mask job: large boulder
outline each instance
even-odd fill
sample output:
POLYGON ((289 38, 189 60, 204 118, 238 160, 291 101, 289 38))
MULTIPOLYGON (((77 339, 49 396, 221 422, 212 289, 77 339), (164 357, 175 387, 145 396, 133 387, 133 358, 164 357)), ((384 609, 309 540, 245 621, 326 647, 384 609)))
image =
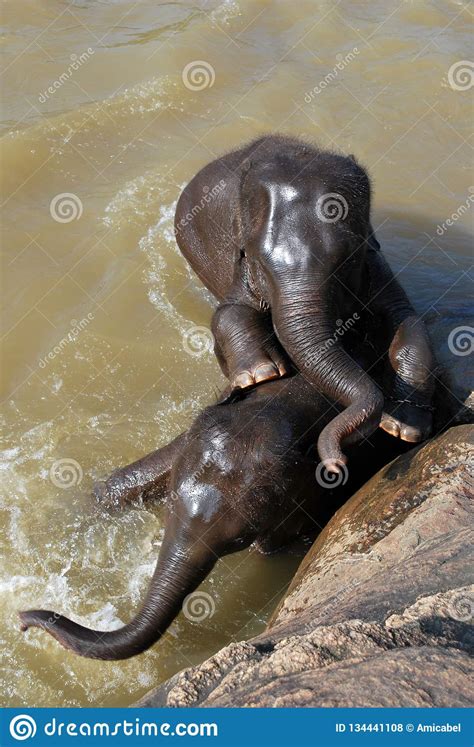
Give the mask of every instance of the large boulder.
POLYGON ((468 469, 472 455, 473 428, 467 425, 452 428, 425 445, 396 458, 359 490, 333 517, 303 561, 287 593, 263 634, 246 642, 232 643, 202 664, 181 672, 139 702, 143 706, 280 706, 466 706, 471 704, 470 678, 474 670, 469 655, 473 651, 472 623, 474 596, 472 572, 472 478, 468 469))

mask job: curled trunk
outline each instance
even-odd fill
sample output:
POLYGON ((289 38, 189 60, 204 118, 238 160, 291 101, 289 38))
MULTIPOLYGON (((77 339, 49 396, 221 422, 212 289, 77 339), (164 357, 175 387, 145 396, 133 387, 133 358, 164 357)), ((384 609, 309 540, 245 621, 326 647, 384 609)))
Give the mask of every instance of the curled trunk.
POLYGON ((348 354, 335 334, 336 326, 327 312, 328 300, 314 293, 314 287, 304 289, 300 283, 292 285, 280 283, 277 302, 272 307, 275 330, 281 343, 307 380, 315 386, 317 390, 345 407, 344 411, 336 416, 322 431, 318 440, 318 452, 327 469, 337 472, 346 461, 341 445, 358 441, 374 432, 380 423, 384 401, 382 393, 372 379, 348 354))

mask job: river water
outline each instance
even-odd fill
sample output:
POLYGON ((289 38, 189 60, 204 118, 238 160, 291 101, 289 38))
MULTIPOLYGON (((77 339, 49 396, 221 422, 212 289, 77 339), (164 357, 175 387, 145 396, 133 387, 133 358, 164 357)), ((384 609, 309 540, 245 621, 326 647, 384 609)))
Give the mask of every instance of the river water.
POLYGON ((469 4, 452 0, 426 2, 267 0, 160 2, 153 0, 6 0, 4 7, 3 139, 4 253, 3 424, 6 443, 2 452, 1 545, 3 702, 12 705, 127 705, 174 672, 201 660, 227 643, 260 632, 300 561, 296 553, 263 558, 250 551, 224 559, 203 587, 215 602, 215 614, 202 625, 180 616, 160 643, 141 657, 122 662, 98 662, 73 656, 40 631, 19 634, 15 610, 36 606, 60 610, 87 624, 106 629, 128 620, 139 604, 159 550, 162 527, 159 507, 135 507, 114 515, 97 508, 89 495, 93 480, 163 444, 188 426, 194 415, 220 389, 224 380, 206 343, 213 302, 181 258, 172 235, 172 218, 179 191, 201 166, 227 149, 273 129, 354 153, 369 169, 375 185, 374 225, 388 257, 421 313, 437 314, 458 305, 466 299, 474 184, 469 162, 473 71, 469 58, 469 4))

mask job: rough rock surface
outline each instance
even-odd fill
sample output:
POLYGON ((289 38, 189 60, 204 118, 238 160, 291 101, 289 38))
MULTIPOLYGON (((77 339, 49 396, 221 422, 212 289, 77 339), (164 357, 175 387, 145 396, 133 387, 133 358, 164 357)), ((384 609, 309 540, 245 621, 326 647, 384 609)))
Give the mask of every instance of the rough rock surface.
POLYGON ((404 454, 382 469, 336 513, 303 561, 287 593, 264 633, 249 641, 230 644, 201 665, 182 671, 138 703, 143 706, 320 706, 469 706, 472 700, 470 685, 474 669, 471 657, 474 647, 472 628, 474 593, 472 583, 472 478, 469 471, 473 453, 473 427, 464 424, 451 429, 423 446, 404 454))

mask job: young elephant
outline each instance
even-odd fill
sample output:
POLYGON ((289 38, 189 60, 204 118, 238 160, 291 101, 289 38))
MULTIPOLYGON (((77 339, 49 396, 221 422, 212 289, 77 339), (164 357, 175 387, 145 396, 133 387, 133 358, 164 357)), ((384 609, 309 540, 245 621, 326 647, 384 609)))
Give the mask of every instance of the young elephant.
POLYGON ((324 475, 318 467, 319 485, 315 475, 317 460, 312 444, 334 414, 334 408, 298 373, 291 378, 276 380, 229 397, 203 411, 188 431, 163 448, 114 473, 95 490, 98 497, 117 505, 134 499, 165 496, 167 512, 164 537, 156 569, 142 608, 133 620, 120 629, 109 632, 90 630, 52 611, 32 610, 20 613, 23 631, 34 625, 46 630, 64 646, 85 657, 114 660, 128 658, 144 651, 158 641, 181 609, 184 600, 203 580, 220 557, 255 544, 260 551, 268 552, 279 548, 307 530, 316 529, 315 513, 332 504, 331 492, 324 486, 324 475))
POLYGON ((340 444, 361 440, 379 426, 406 441, 417 442, 428 436, 431 425, 430 405, 434 387, 431 374, 434 363, 427 332, 381 254, 370 221, 370 182, 367 174, 354 157, 323 151, 291 138, 274 135, 261 138, 208 164, 188 184, 178 200, 175 219, 176 238, 180 249, 201 280, 220 301, 213 320, 217 357, 234 390, 283 375, 290 370, 284 349, 300 372, 322 393, 341 404, 344 409, 321 431, 317 449, 327 468, 337 472, 346 461, 340 444), (337 330, 337 320, 348 320, 358 313, 370 341, 375 329, 383 328, 382 354, 386 360, 385 390, 384 394, 369 375, 351 358, 342 339, 330 344, 337 330))

